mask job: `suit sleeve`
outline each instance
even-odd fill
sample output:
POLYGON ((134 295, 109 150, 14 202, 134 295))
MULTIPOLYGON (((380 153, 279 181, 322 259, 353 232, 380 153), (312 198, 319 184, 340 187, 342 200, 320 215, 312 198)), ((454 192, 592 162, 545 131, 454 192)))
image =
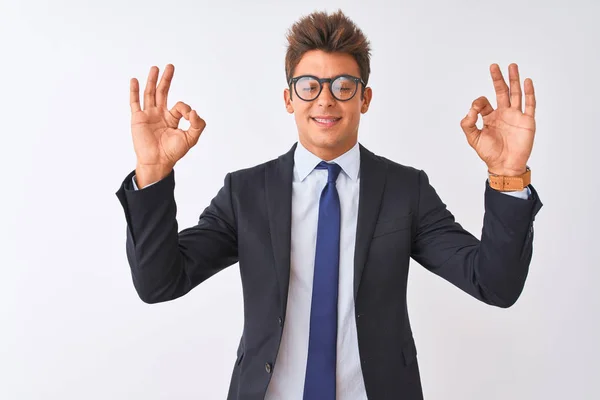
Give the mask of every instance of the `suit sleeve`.
POLYGON ((196 286, 216 273, 238 261, 236 222, 232 202, 231 174, 226 175, 223 186, 201 214, 197 225, 178 232, 178 224, 176 218, 176 203, 174 197, 174 169, 168 176, 143 190, 134 190, 132 183, 133 171, 126 178, 116 194, 124 210, 127 223, 126 238, 126 252, 131 271, 134 286, 141 300, 147 303, 157 303, 172 300, 184 295, 196 286))
POLYGON ((534 188, 529 186, 531 193, 530 198, 526 200, 507 195, 491 188, 487 181, 484 195, 485 207, 481 240, 476 238, 455 221, 454 217, 432 187, 425 172, 419 171, 419 197, 416 215, 417 222, 411 255, 415 261, 474 297, 488 304, 506 308, 512 306, 517 300, 523 290, 533 252, 533 223, 536 215, 542 205, 534 188))

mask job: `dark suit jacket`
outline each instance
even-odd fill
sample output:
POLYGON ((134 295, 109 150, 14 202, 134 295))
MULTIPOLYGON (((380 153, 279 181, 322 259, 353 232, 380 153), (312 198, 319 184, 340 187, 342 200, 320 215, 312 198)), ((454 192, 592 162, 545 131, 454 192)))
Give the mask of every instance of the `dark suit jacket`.
MULTIPOLYGON (((440 199, 423 171, 398 164, 374 154, 360 144, 360 194, 354 268, 354 295, 360 358, 368 399, 423 399, 416 350, 406 304, 407 282, 410 258, 479 300, 498 307, 508 307, 515 303, 523 289, 532 255, 533 220, 542 205, 533 187, 531 200, 518 199, 496 191, 485 185, 485 212, 481 241, 463 229, 440 199)), ((285 317, 290 267, 291 211, 293 157, 297 142, 286 154, 255 167, 228 173, 223 186, 201 215, 197 225, 178 232, 174 194, 174 172, 156 184, 136 192, 131 186, 132 170, 116 193, 124 209, 127 222, 126 252, 136 290, 143 302, 154 303, 168 301, 184 295, 210 276, 239 261, 244 303, 244 326, 232 374, 228 399, 263 399, 273 371, 277 366, 277 356, 285 317)))

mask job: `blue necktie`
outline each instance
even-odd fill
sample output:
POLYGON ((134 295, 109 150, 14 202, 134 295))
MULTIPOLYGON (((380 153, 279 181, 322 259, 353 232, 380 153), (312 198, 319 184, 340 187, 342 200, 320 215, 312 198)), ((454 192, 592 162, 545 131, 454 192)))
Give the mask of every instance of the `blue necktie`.
POLYGON ((340 234, 340 202, 335 183, 341 170, 339 165, 322 162, 315 168, 322 169, 328 169, 328 181, 321 194, 319 206, 319 211, 311 309, 309 343, 303 400, 336 400, 336 360, 337 326, 338 280, 339 272, 340 234))

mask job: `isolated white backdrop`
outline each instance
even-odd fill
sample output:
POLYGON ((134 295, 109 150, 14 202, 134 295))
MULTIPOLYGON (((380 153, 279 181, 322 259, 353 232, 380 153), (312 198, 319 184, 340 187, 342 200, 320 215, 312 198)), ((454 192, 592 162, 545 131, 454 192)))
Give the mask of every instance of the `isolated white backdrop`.
POLYGON ((242 325, 241 284, 236 264, 176 301, 155 305, 144 304, 134 291, 125 253, 125 217, 115 192, 135 163, 129 125, 129 78, 136 76, 144 86, 149 66, 173 63, 176 67, 169 106, 179 99, 190 103, 208 123, 198 144, 176 167, 176 196, 180 229, 192 225, 221 186, 226 172, 262 163, 287 151, 297 138, 293 116, 286 113, 283 105, 285 30, 300 17, 315 10, 335 11, 339 7, 358 24, 372 41, 372 107, 362 120, 359 141, 373 152, 426 171, 436 189, 461 224, 480 237, 486 168, 466 142, 459 124, 474 99, 485 94, 496 105, 488 66, 497 61, 507 77, 509 62, 519 63, 522 79, 532 77, 537 93, 537 136, 531 161, 533 181, 545 205, 537 216, 533 259, 525 291, 515 306, 506 311, 481 304, 413 262, 410 276, 409 305, 426 399, 600 399, 600 324, 598 239, 598 114, 600 29, 595 24, 600 11, 598 2, 498 1, 408 2, 360 1, 247 2, 151 1, 1 1, 0 11, 1 163, 0 399, 225 399, 242 325), (258 90, 244 91, 248 81, 258 90))

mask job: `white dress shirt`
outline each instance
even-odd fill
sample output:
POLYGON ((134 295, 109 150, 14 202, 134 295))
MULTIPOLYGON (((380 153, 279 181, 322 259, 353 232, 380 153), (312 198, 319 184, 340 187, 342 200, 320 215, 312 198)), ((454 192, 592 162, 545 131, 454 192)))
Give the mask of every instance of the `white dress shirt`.
MULTIPOLYGON (((291 252, 290 276, 286 316, 279 351, 265 398, 267 400, 302 400, 308 352, 310 317, 320 195, 327 182, 328 170, 314 169, 322 160, 307 150, 299 141, 294 156, 292 199, 291 252)), ((338 296, 338 320, 336 378, 337 400, 362 400, 367 398, 360 362, 355 317, 353 293, 354 258, 359 200, 360 176, 360 153, 358 141, 354 147, 334 160, 342 169, 336 182, 341 208, 340 250, 338 296)), ((524 191, 501 193, 525 199, 531 194, 527 187, 524 191)), ((138 190, 134 175, 133 180, 134 189, 138 190)))
MULTIPOLYGON (((311 303, 316 247, 319 204, 321 193, 327 183, 328 171, 314 168, 323 160, 310 152, 299 142, 294 155, 292 191, 291 255, 290 274, 287 307, 282 339, 265 400, 302 400, 308 353, 311 303)), ((340 200, 341 217, 338 298, 338 320, 336 378, 337 399, 367 399, 360 362, 355 318, 353 292, 354 254, 358 214, 360 151, 357 143, 351 150, 331 161, 338 164, 342 170, 336 182, 336 186, 340 200)))

